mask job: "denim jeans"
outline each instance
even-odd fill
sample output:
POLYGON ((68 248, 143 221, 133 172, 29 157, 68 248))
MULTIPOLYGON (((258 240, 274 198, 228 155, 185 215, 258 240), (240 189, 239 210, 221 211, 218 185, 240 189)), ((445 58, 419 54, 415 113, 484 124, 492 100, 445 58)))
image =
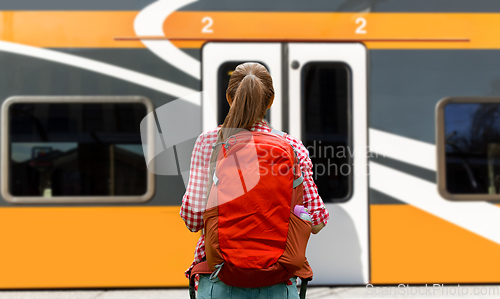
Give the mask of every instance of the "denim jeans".
POLYGON ((200 275, 200 281, 199 281, 197 298, 202 299, 212 299, 210 298, 219 299, 298 299, 299 295, 297 289, 295 277, 291 278, 292 284, 287 286, 286 283, 282 283, 266 287, 254 288, 244 288, 228 286, 218 279, 218 277, 210 280, 209 275, 200 275))

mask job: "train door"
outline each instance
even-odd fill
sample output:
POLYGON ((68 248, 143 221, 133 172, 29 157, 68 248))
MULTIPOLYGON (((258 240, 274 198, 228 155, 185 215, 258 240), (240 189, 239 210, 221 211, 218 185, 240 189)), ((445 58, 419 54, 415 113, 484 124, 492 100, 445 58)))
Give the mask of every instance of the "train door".
POLYGON ((263 64, 271 74, 275 91, 275 98, 272 107, 266 116, 268 123, 275 129, 281 130, 282 124, 282 102, 281 59, 281 43, 208 43, 203 47, 202 56, 202 71, 204 98, 202 103, 203 126, 204 131, 211 129, 222 123, 229 109, 225 94, 230 76, 237 65, 244 62, 254 61, 263 64))
POLYGON ((368 229, 367 161, 367 146, 366 49, 360 44, 267 43, 208 43, 203 48, 202 58, 203 90, 208 98, 203 100, 203 129, 207 130, 221 123, 227 112, 221 109, 226 104, 225 91, 231 70, 241 62, 256 61, 266 65, 273 79, 276 97, 270 112, 270 123, 273 128, 280 129, 302 140, 308 150, 314 166, 315 179, 320 193, 331 215, 327 226, 317 235, 311 236, 307 256, 314 270, 314 279, 311 284, 331 285, 368 283, 369 260, 368 229))
POLYGON ((289 133, 293 136, 300 138, 309 151, 312 162, 315 179, 320 195, 330 213, 330 219, 326 227, 317 235, 311 237, 307 255, 315 273, 313 283, 318 284, 367 284, 369 279, 368 207, 367 146, 367 97, 366 48, 360 44, 336 44, 290 43, 288 47, 289 107, 289 133))

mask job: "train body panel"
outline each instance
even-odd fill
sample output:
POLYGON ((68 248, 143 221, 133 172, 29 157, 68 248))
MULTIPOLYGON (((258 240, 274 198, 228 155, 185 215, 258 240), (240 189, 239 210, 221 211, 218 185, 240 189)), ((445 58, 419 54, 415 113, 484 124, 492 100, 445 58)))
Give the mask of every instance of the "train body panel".
POLYGON ((2 245, 2 268, 0 288, 37 288, 103 288, 154 287, 185 284, 184 271, 192 260, 192 251, 199 236, 184 229, 184 224, 178 215, 178 206, 157 206, 151 207, 42 207, 0 208, 0 223, 4 228, 1 233, 2 245))
MULTIPOLYGON (((250 60, 265 64, 275 80, 277 102, 269 114, 269 124, 302 139, 316 165, 349 165, 355 172, 318 175, 318 188, 332 217, 322 233, 312 236, 308 251, 316 276, 311 284, 332 285, 357 284, 499 283, 500 249, 500 158, 497 109, 500 93, 500 40, 493 30, 498 27, 500 8, 498 1, 455 1, 453 6, 438 0, 406 1, 397 0, 323 1, 158 1, 44 1, 4 1, 0 5, 0 99, 4 102, 13 95, 27 97, 30 106, 3 112, 1 124, 21 128, 3 133, 0 143, 10 152, 1 174, 25 189, 2 185, 2 194, 9 192, 21 199, 28 194, 40 196, 40 203, 15 203, 0 198, 0 265, 0 288, 99 288, 187 286, 183 272, 190 265, 199 233, 188 232, 178 214, 185 187, 190 154, 196 135, 164 153, 179 161, 177 175, 155 175, 151 199, 143 203, 71 203, 48 203, 43 198, 63 194, 102 196, 101 186, 112 197, 119 190, 113 182, 124 177, 114 171, 131 161, 144 160, 143 154, 130 146, 141 147, 138 130, 127 130, 126 122, 138 124, 143 115, 132 117, 128 111, 114 109, 112 121, 86 116, 86 106, 78 108, 82 116, 75 128, 81 139, 69 140, 58 127, 65 126, 64 106, 55 112, 31 96, 59 97, 140 96, 147 98, 156 109, 198 91, 205 91, 203 101, 195 105, 198 112, 179 120, 179 127, 190 126, 205 130, 220 122, 227 71, 237 63, 250 60), (104 184, 84 178, 86 144, 105 153, 102 170, 110 179, 104 184), (45 154, 57 155, 59 173, 48 180, 45 154), (472 197, 465 201, 448 200, 438 190, 438 185, 472 197), (78 164, 65 162, 75 154, 60 144, 78 143, 78 164), (26 126, 26 112, 42 120, 41 125, 26 126), (486 140, 461 135, 467 129, 493 138, 486 140), (56 182, 82 182, 78 187, 58 188, 56 182), (486 142, 487 152, 463 150, 486 142), (444 160, 455 173, 439 171, 438 163, 444 160), (443 99, 451 97, 451 105, 436 109, 443 99), (470 102, 453 101, 454 97, 471 97, 470 102), (488 200, 474 200, 474 194, 488 195, 488 200), (350 155, 350 151, 364 149, 361 155, 350 155), (46 136, 40 133, 38 126, 46 129, 46 136), (441 127, 446 136, 437 134, 441 127), (461 126, 454 124, 466 119, 461 126)), ((146 176, 146 170, 134 164, 133 172, 146 176)), ((314 166, 318 174, 324 169, 314 166)))

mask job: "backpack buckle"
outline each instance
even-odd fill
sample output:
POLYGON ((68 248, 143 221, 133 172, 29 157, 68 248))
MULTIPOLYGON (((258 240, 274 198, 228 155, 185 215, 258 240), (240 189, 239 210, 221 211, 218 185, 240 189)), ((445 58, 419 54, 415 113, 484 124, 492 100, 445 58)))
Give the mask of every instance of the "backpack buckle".
POLYGON ((211 149, 215 149, 215 148, 220 145, 224 145, 224 148, 227 149, 228 149, 230 145, 232 145, 236 144, 237 140, 237 138, 233 135, 234 136, 230 136, 226 141, 217 143, 211 147, 213 148, 211 149), (234 138, 234 142, 232 143, 229 142, 231 138, 234 138))
POLYGON ((214 170, 213 179, 213 183, 216 185, 218 185, 218 176, 217 178, 216 173, 214 170))
POLYGON ((213 280, 218 277, 218 275, 224 263, 223 261, 221 264, 215 265, 215 271, 210 275, 209 279, 212 280, 213 280))

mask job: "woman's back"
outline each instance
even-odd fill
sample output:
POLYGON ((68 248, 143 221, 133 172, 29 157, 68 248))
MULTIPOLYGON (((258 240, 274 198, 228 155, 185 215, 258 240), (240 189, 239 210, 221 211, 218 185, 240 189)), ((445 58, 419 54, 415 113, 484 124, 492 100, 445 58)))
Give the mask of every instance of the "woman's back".
MULTIPOLYGON (((197 139, 192 155, 189 184, 184 195, 180 214, 189 229, 194 232, 204 229, 203 214, 205 209, 207 192, 214 182, 214 173, 220 146, 213 148, 217 144, 226 142, 235 134, 243 129, 258 132, 271 132, 271 129, 263 119, 267 108, 271 106, 274 95, 271 78, 263 66, 248 63, 237 67, 230 80, 227 95, 231 108, 225 122, 221 127, 202 133, 197 139)), ((303 205, 309 210, 313 227, 313 232, 319 231, 327 222, 329 215, 318 193, 313 179, 312 166, 307 150, 300 141, 285 133, 286 141, 293 146, 296 152, 300 169, 303 174, 303 205)), ((195 249, 195 258, 190 268, 186 272, 187 276, 193 266, 206 259, 206 246, 212 246, 205 243, 205 234, 202 234, 195 249)), ((268 190, 271 195, 272 190, 268 190)))

